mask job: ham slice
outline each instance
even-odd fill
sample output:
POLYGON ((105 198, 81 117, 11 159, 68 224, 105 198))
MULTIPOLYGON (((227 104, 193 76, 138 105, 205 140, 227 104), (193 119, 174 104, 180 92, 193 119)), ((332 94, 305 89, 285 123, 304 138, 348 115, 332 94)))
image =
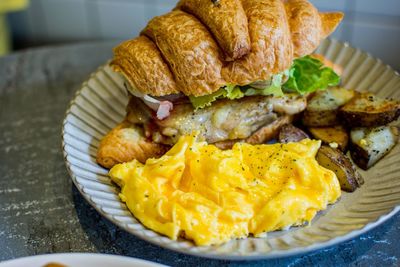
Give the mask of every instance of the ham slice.
POLYGON ((167 101, 161 101, 159 106, 158 107, 156 115, 157 115, 157 119, 162 120, 170 115, 170 112, 173 108, 173 104, 171 102, 167 101))
POLYGON ((144 94, 133 88, 126 83, 124 83, 125 88, 133 95, 136 97, 141 98, 144 103, 155 112, 158 120, 162 120, 168 117, 173 108, 173 104, 172 102, 167 100, 163 100, 161 101, 157 99, 146 94, 144 94))

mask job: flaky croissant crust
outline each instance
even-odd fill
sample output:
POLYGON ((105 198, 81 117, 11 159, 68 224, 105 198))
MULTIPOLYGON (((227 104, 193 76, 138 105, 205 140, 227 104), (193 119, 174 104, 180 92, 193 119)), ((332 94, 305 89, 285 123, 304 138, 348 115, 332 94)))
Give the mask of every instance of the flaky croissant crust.
POLYGON ((315 50, 322 40, 332 33, 343 18, 343 12, 321 13, 310 3, 305 0, 181 0, 174 10, 164 15, 152 18, 139 37, 124 42, 114 49, 114 58, 111 63, 114 70, 122 73, 133 87, 145 94, 160 96, 182 92, 186 95, 202 96, 212 93, 227 84, 245 85, 258 81, 269 79, 272 75, 282 72, 291 66, 293 59, 310 54, 315 50))

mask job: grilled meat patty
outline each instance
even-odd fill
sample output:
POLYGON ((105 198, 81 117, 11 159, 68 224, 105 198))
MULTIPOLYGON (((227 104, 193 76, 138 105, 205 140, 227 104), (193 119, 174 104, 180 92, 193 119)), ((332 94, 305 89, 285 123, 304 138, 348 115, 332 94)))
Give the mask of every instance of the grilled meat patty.
POLYGON ((153 112, 137 98, 133 97, 128 107, 128 120, 134 123, 143 124, 147 136, 152 138, 154 142, 166 144, 172 144, 176 143, 180 136, 197 132, 203 139, 209 143, 215 143, 230 140, 240 140, 248 138, 259 129, 275 121, 280 117, 284 115, 291 115, 296 114, 304 110, 306 106, 306 100, 304 97, 288 94, 282 97, 258 96, 245 97, 237 100, 230 100, 224 99, 214 102, 212 106, 197 110, 194 110, 190 103, 183 103, 175 104, 173 109, 170 114, 166 119, 160 120, 156 119, 153 112))

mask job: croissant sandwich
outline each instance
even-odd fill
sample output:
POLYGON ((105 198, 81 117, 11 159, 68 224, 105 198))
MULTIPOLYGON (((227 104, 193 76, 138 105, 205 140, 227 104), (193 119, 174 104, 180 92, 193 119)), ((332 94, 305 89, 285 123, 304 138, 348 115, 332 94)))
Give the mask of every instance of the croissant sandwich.
POLYGON ((223 148, 231 147, 235 142, 262 143, 274 137, 281 126, 291 121, 294 115, 306 109, 306 96, 314 91, 338 84, 340 79, 333 66, 325 67, 320 58, 310 56, 324 38, 331 34, 343 18, 343 13, 322 13, 306 0, 181 0, 171 12, 151 19, 139 37, 123 42, 114 49, 114 57, 111 63, 113 70, 123 75, 131 98, 127 108, 127 115, 124 122, 111 131, 101 142, 97 158, 98 162, 105 167, 111 167, 117 163, 137 159, 143 162, 148 158, 160 156, 183 135, 196 131, 206 141, 223 148))

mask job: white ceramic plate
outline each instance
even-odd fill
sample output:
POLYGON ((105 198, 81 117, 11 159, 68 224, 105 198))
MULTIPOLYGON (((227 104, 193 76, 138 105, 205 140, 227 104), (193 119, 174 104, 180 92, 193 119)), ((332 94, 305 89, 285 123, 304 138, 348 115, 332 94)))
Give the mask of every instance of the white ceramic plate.
POLYGON ((50 263, 55 263, 62 264, 69 267, 111 267, 109 266, 118 267, 161 267, 166 266, 151 262, 133 258, 114 255, 98 254, 84 253, 64 253, 60 254, 50 254, 27 257, 6 261, 0 263, 0 267, 19 267, 23 266, 34 267, 42 267, 50 263))
MULTIPOLYGON (((79 90, 66 113, 63 130, 63 145, 66 164, 74 183, 88 202, 104 216, 123 229, 143 239, 160 246, 184 253, 205 257, 224 259, 260 259, 287 256, 323 248, 347 240, 363 233, 380 224, 395 214, 400 208, 400 145, 396 146, 383 160, 367 172, 361 171, 366 183, 355 192, 350 194, 344 192, 340 201, 317 216, 309 227, 294 228, 290 230, 271 233, 264 239, 251 238, 240 240, 234 240, 219 246, 197 247, 187 240, 173 241, 146 228, 134 218, 124 204, 120 202, 118 195, 119 190, 108 178, 107 171, 96 164, 95 157, 100 139, 124 117, 127 100, 122 78, 105 65, 99 68, 79 90)), ((317 51, 338 64, 344 66, 343 86, 361 91, 371 91, 382 97, 392 97, 400 100, 400 76, 395 71, 370 55, 348 45, 334 40, 325 40, 317 51)))

